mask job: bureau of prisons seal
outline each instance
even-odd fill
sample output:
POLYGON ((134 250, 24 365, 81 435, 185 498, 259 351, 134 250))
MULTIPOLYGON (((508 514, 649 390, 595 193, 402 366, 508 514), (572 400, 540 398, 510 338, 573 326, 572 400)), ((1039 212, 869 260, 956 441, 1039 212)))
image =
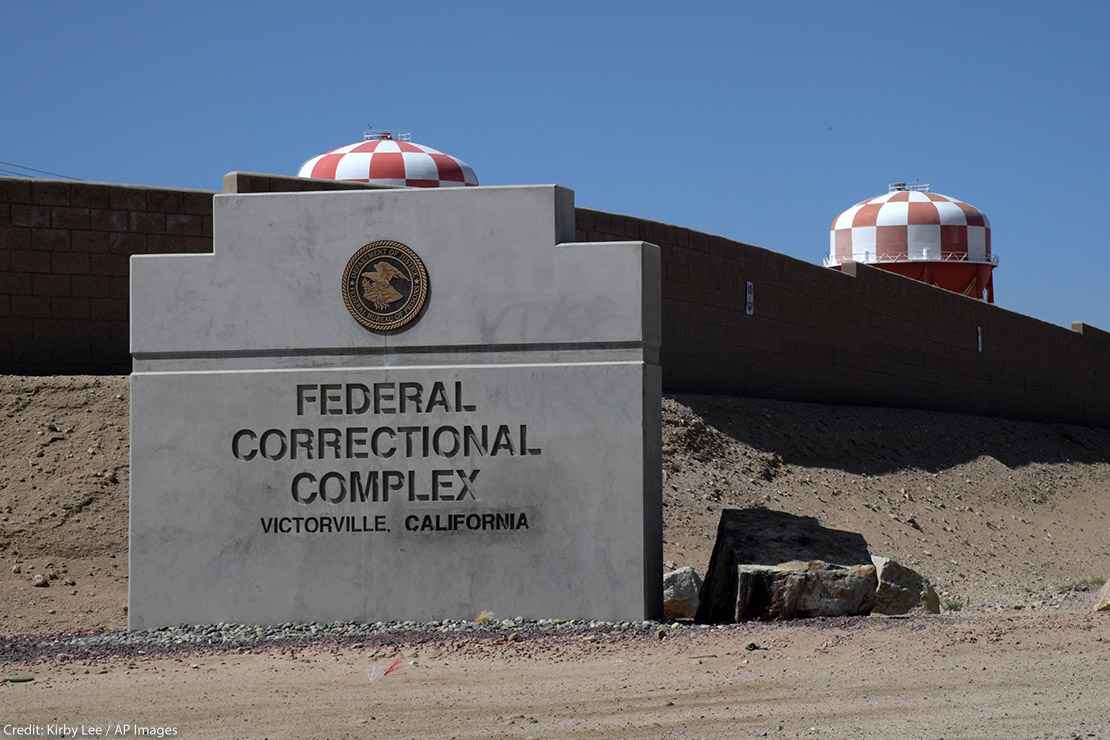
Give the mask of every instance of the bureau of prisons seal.
POLYGON ((365 328, 375 333, 393 333, 405 329, 419 318, 427 303, 429 295, 429 277, 425 264, 413 250, 404 244, 394 240, 377 240, 362 246, 349 260, 343 272, 341 286, 343 301, 351 315, 365 328))

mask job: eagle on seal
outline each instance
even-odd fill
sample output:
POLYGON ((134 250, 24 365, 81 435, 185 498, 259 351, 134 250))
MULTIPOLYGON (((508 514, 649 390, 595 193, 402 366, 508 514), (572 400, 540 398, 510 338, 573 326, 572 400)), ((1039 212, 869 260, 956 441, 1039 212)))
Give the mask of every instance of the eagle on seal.
POLYGON ((387 262, 380 261, 374 264, 374 270, 361 273, 360 277, 363 296, 368 301, 379 311, 386 311, 390 304, 404 296, 391 285, 394 278, 407 279, 400 269, 387 262))

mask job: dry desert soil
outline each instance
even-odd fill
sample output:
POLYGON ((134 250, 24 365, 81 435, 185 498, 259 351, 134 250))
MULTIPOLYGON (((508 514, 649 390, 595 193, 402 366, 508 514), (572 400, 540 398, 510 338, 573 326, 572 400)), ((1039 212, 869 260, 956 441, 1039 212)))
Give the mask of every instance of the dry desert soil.
MULTIPOLYGON (((349 644, 310 643, 264 649, 76 658, 51 654, 0 663, 0 725, 133 723, 174 728, 181 737, 1110 737, 1110 614, 1091 614, 1094 585, 1110 573, 1110 430, 913 410, 851 407, 691 395, 668 397, 664 404, 664 555, 670 565, 706 566, 721 509, 756 505, 816 517, 828 526, 862 532, 875 554, 892 556, 928 575, 941 593, 945 614, 898 619, 877 617, 731 626, 720 630, 666 625, 661 633, 537 635, 522 639, 439 636, 349 644), (402 661, 389 677, 379 673, 399 657, 402 661)), ((127 579, 127 378, 118 376, 0 377, 0 643, 125 628, 127 579), (45 588, 30 585, 36 574, 49 580, 45 588)))

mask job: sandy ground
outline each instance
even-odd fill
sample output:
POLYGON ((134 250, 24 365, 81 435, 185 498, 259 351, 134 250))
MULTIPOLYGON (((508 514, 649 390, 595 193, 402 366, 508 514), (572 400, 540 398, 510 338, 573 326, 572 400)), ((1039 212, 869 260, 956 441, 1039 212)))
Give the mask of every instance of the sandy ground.
MULTIPOLYGON (((1110 615, 1090 615, 1090 579, 1110 576, 1110 431, 909 410, 844 407, 681 395, 664 401, 664 556, 672 564, 705 568, 721 508, 757 505, 820 518, 825 525, 862 532, 876 553, 895 556, 931 577, 950 610, 942 616, 904 620, 880 618, 741 626, 719 631, 678 630, 661 641, 606 637, 596 642, 552 637, 479 645, 460 640, 431 646, 299 649, 264 653, 0 664, 0 678, 35 678, 27 683, 0 683, 0 724, 125 722, 176 727, 182 737, 715 737, 776 736, 887 737, 1110 737, 1110 615), (371 681, 366 672, 400 656, 404 661, 396 674, 371 681), (745 651, 751 640, 769 649, 745 651)), ((0 377, 0 618, 0 637, 122 627, 126 624, 127 392, 125 377, 7 377, 0 377), (30 585, 36 573, 48 578, 45 589, 30 585)))
POLYGON ((723 738, 742 737, 964 738, 1103 737, 1110 735, 1110 620, 1090 615, 1023 615, 960 615, 908 620, 878 618, 746 626, 700 633, 687 629, 666 638, 567 643, 542 637, 533 642, 456 646, 449 642, 397 650, 345 649, 252 655, 217 655, 84 664, 42 664, 18 670, 35 681, 0 686, 0 723, 126 723, 176 728, 180 737, 341 738, 623 737, 723 738), (395 655, 404 658, 399 670, 371 681, 370 670, 381 673, 395 655), (753 641, 763 649, 745 649, 753 641))
MULTIPOLYGON (((704 573, 722 508, 758 505, 818 518, 828 526, 862 532, 876 554, 893 556, 931 577, 945 602, 965 609, 1054 606, 1060 590, 1110 575, 1110 430, 900 409, 864 408, 702 396, 677 396, 664 401, 664 557, 671 565, 691 565, 704 573)), ((6 444, 0 459, 0 635, 125 626, 127 531, 127 378, 122 376, 0 377, 0 433, 6 444), (30 579, 37 573, 51 578, 49 588, 31 588, 30 579)))

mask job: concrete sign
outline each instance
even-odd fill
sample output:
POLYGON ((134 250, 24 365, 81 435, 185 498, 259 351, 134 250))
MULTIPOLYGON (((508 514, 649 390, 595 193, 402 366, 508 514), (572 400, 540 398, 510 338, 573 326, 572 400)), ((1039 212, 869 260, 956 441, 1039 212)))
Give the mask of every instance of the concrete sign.
POLYGON ((502 616, 643 619, 661 612, 659 263, 657 247, 641 243, 573 243, 573 193, 547 186, 215 196, 215 253, 132 257, 131 290, 133 374, 131 378, 130 624, 133 629, 181 623, 471 618, 486 609, 502 616))

